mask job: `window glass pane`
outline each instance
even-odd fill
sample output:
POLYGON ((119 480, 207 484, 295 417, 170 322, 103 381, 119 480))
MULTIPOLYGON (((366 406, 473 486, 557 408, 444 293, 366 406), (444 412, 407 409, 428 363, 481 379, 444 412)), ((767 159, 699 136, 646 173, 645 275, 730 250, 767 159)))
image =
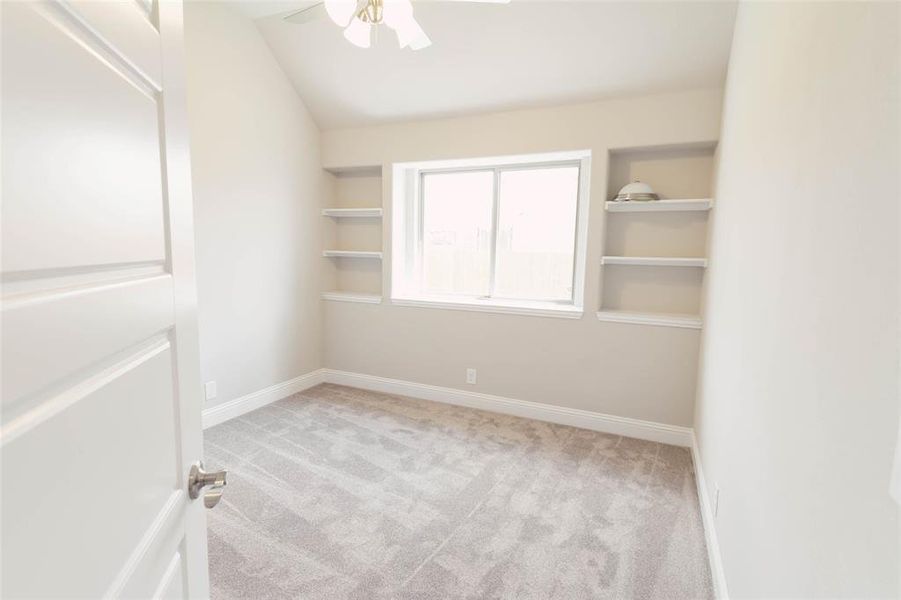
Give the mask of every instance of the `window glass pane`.
POLYGON ((493 171, 476 171, 452 173, 428 174, 423 175, 423 219, 422 280, 423 291, 428 293, 479 296, 488 295, 490 290, 491 227, 493 194, 493 171))
POLYGON ((579 168, 574 166, 503 171, 500 176, 495 291, 495 297, 542 300, 571 300, 572 294, 579 168))

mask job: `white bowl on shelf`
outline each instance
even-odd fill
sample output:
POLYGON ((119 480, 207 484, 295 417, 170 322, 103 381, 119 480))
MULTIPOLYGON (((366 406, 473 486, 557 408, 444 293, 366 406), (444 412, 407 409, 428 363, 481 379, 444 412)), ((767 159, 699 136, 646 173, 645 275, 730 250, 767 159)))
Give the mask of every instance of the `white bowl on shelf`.
POLYGON ((654 201, 659 200, 659 195, 654 192, 651 186, 636 179, 635 181, 624 186, 621 189, 614 199, 617 202, 640 201, 654 201))

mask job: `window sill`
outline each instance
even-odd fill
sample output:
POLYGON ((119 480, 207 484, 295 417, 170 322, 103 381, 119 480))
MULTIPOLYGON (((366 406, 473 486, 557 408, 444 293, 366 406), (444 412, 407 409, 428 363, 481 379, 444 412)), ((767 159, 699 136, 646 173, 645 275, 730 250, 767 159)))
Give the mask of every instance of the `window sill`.
POLYGON ((449 300, 445 298, 436 299, 430 298, 392 298, 391 303, 398 306, 417 307, 439 309, 473 311, 506 314, 574 319, 580 319, 583 315, 583 309, 572 305, 562 305, 551 302, 515 301, 506 301, 449 300))

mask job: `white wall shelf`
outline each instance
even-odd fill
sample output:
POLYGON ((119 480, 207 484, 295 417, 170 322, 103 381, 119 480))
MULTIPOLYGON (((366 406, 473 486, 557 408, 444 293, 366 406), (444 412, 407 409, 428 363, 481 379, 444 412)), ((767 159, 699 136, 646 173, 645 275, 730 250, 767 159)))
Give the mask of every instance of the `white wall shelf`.
POLYGON ((382 217, 382 208, 330 208, 328 209, 322 209, 322 215, 335 218, 378 218, 382 217))
POLYGON ((603 265, 659 266, 668 267, 690 267, 705 268, 708 261, 704 258, 674 257, 645 257, 623 256, 603 256, 601 261, 603 265))
POLYGON ((352 258, 375 259, 382 259, 382 253, 373 251, 360 251, 338 250, 326 250, 322 252, 324 257, 341 258, 352 258))
POLYGON ((335 301, 361 303, 380 304, 382 301, 382 297, 376 294, 333 291, 331 292, 325 292, 321 294, 321 299, 329 301, 335 301))
POLYGON ((611 310, 597 311, 597 318, 601 321, 646 325, 661 326, 696 329, 701 329, 702 325, 701 317, 695 315, 673 314, 611 310))
POLYGON ((599 321, 634 326, 696 330, 703 328, 700 314, 707 265, 706 242, 709 215, 714 202, 711 185, 715 164, 715 143, 691 144, 610 150, 608 167, 607 198, 613 198, 625 184, 638 180, 647 183, 665 199, 653 201, 605 202, 604 248, 601 260, 601 296, 596 316, 599 321))
POLYGON ((712 199, 672 199, 668 200, 648 201, 641 202, 637 201, 624 202, 606 201, 606 210, 610 212, 660 212, 683 211, 705 211, 710 209, 712 205, 712 199))
POLYGON ((322 301, 380 304, 382 300, 383 265, 382 258, 384 221, 383 216, 383 184, 381 165, 327 166, 328 194, 320 208, 322 233, 322 255, 328 259, 323 261, 320 293, 322 301))

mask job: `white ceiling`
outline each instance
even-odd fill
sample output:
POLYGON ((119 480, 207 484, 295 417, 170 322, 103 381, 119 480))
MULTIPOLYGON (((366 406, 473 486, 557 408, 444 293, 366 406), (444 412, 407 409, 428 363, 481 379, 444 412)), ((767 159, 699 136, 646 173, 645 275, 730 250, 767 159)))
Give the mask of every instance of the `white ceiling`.
POLYGON ((686 1, 649 2, 553 1, 512 0, 510 4, 414 1, 415 15, 434 43, 431 47, 417 51, 398 49, 394 33, 380 26, 380 36, 369 50, 354 47, 343 38, 341 29, 327 19, 299 25, 283 22, 283 12, 311 2, 266 1, 237 3, 241 11, 251 16, 322 129, 598 99, 608 97, 721 86, 724 81, 736 9, 733 1, 690 2, 686 1))

